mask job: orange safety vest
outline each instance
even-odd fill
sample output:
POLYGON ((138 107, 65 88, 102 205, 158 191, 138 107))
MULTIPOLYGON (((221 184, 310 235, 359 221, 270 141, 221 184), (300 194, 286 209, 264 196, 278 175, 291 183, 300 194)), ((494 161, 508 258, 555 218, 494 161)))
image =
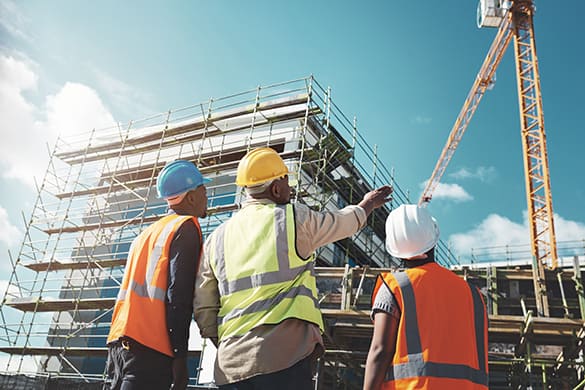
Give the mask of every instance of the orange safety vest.
POLYGON ((171 214, 162 218, 148 227, 131 244, 123 280, 119 291, 114 309, 112 322, 107 343, 114 342, 124 336, 131 338, 143 345, 172 357, 174 356, 171 348, 166 321, 166 296, 168 285, 168 261, 170 246, 176 232, 185 221, 192 220, 199 232, 200 244, 202 239, 200 226, 196 217, 171 214))
POLYGON ((487 316, 483 299, 477 288, 467 283, 457 275, 433 262, 399 272, 382 274, 378 277, 372 296, 372 304, 382 283, 387 285, 395 298, 401 311, 395 352, 390 366, 387 371, 382 389, 488 389, 487 340, 487 316))

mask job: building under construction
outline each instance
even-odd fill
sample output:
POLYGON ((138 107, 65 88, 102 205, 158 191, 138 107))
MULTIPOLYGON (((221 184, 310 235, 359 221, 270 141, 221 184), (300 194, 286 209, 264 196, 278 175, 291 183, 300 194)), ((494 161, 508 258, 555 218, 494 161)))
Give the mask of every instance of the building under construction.
MULTIPOLYGON (((312 76, 307 78, 266 86, 106 129, 96 129, 57 141, 36 199, 18 255, 8 257, 13 269, 1 306, 0 346, 5 362, 0 379, 1 388, 41 389, 58 388, 86 389, 101 388, 105 378, 106 339, 131 240, 146 226, 166 214, 166 203, 156 197, 155 180, 164 164, 177 158, 193 161, 205 176, 214 179, 208 186, 208 217, 200 222, 205 236, 237 210, 243 197, 241 189, 234 184, 237 164, 249 149, 266 145, 277 151, 297 178, 292 199, 320 211, 335 210, 360 201, 365 193, 382 184, 391 184, 395 189, 392 202, 372 213, 365 228, 353 237, 322 247, 317 254, 317 274, 321 305, 326 324, 326 354, 320 361, 314 387, 321 389, 360 389, 372 330, 368 309, 374 279, 382 270, 395 269, 399 264, 384 251, 384 222, 391 208, 412 201, 394 180, 394 173, 378 159, 377 148, 367 144, 354 118, 349 118, 332 102, 330 89, 322 87, 312 76)), ((573 245, 556 271, 547 273, 545 283, 551 317, 537 317, 531 263, 492 265, 479 261, 463 268, 442 242, 438 246, 438 260, 483 290, 490 314, 489 341, 490 388, 574 388, 583 384, 583 318, 585 311, 581 274, 585 256, 585 245, 573 245)), ((204 341, 190 345, 191 387, 214 387, 204 369, 208 349, 204 341)), ((497 256, 491 260, 511 260, 497 256)))

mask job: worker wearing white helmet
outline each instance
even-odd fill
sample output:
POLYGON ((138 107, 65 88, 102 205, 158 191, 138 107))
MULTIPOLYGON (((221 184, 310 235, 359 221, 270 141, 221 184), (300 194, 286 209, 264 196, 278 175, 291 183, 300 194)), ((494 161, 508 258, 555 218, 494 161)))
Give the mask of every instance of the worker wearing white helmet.
POLYGON ((402 205, 390 213, 386 222, 386 248, 393 257, 403 260, 404 270, 397 272, 381 274, 377 279, 372 296, 372 318, 374 322, 374 332, 367 360, 364 385, 364 390, 398 389, 488 389, 487 342, 487 316, 485 306, 479 290, 449 270, 440 266, 434 261, 435 249, 439 239, 439 227, 426 209, 413 205, 402 205))
POLYGON ((192 316, 192 298, 197 270, 202 248, 202 237, 198 218, 206 216, 207 202, 205 185, 210 179, 205 179, 191 161, 177 160, 166 165, 157 177, 157 188, 159 197, 164 199, 170 208, 168 214, 149 226, 135 238, 130 247, 124 275, 114 308, 111 327, 107 341, 109 349, 107 369, 111 390, 166 389, 185 389, 188 382, 187 357, 189 326, 192 316))
POLYGON ((244 188, 248 196, 239 211, 212 233, 205 243, 205 253, 198 275, 194 304, 195 316, 203 337, 211 338, 218 346, 215 370, 215 381, 221 389, 280 390, 304 390, 313 389, 312 379, 313 363, 323 352, 323 321, 319 309, 314 272, 314 251, 321 246, 352 235, 364 226, 369 214, 389 200, 392 189, 388 185, 367 193, 359 204, 336 211, 323 213, 314 211, 301 203, 290 204, 289 170, 277 152, 270 148, 259 148, 251 151, 240 161, 237 172, 236 184, 244 188))

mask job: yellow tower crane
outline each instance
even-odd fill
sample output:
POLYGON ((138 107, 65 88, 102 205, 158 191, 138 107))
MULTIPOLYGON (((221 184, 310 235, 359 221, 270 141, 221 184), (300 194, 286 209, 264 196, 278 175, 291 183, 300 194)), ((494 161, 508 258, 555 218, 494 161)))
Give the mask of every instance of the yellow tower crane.
POLYGON ((541 92, 533 24, 534 5, 532 0, 480 0, 478 8, 478 27, 498 27, 498 32, 450 133, 439 159, 418 204, 423 205, 431 200, 433 192, 440 180, 486 90, 493 85, 496 70, 510 42, 514 37, 515 58, 525 177, 531 245, 533 276, 537 311, 540 316, 550 316, 545 280, 545 269, 557 269, 557 252, 553 216, 552 201, 541 92))

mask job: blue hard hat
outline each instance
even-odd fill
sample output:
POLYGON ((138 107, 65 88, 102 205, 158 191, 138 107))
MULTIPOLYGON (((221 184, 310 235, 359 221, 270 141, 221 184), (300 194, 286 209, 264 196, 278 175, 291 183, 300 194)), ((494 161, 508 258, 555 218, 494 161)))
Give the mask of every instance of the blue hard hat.
POLYGON ((192 162, 184 160, 175 160, 165 165, 158 176, 156 185, 159 198, 167 198, 176 196, 194 189, 212 180, 204 177, 203 176, 192 162))

